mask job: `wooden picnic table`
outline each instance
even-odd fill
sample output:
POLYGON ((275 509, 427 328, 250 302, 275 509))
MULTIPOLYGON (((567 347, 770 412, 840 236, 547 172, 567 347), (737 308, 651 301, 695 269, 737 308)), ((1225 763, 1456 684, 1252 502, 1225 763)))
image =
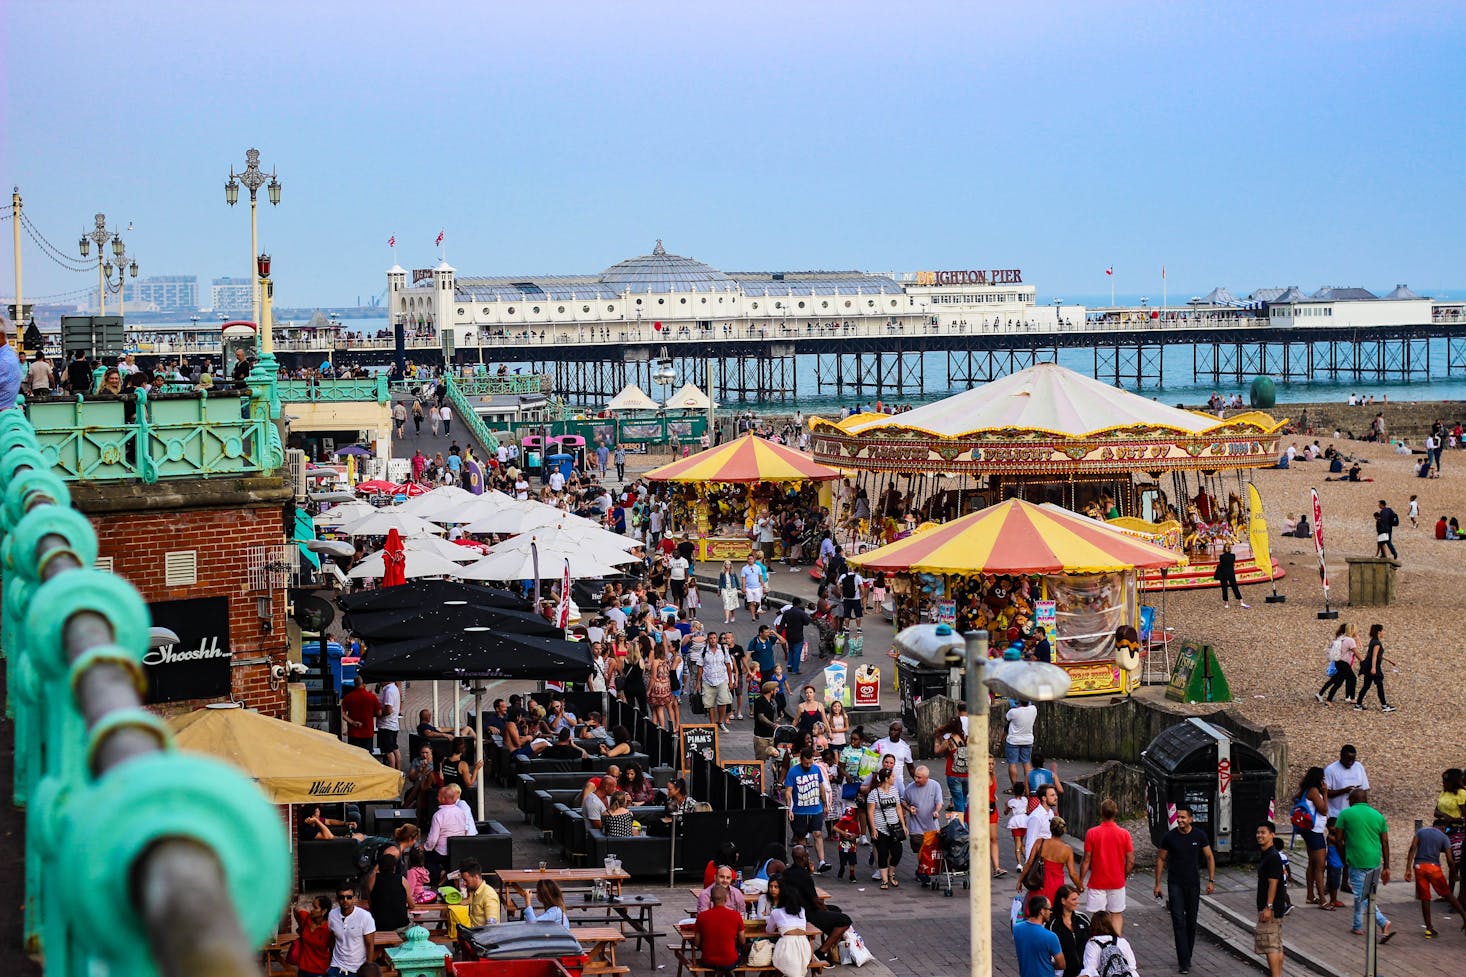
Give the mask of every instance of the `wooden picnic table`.
MULTIPOLYGON (((816 895, 822 900, 829 901, 832 897, 831 893, 816 885, 816 895)), ((703 888, 692 888, 688 890, 695 900, 699 899, 703 891, 703 888)), ((757 896, 744 893, 745 900, 757 901, 757 896)))
POLYGON ((656 941, 666 935, 656 930, 654 918, 655 912, 663 903, 655 896, 640 894, 616 897, 609 902, 566 901, 566 910, 577 918, 588 917, 592 920, 618 926, 627 938, 645 945, 652 969, 656 970, 656 941))
POLYGON ((625 937, 619 928, 612 926, 594 926, 592 927, 574 927, 569 931, 581 944, 587 958, 582 970, 586 974, 617 974, 626 972, 629 968, 618 967, 615 956, 616 945, 624 941, 625 937))
MULTIPOLYGON (((696 927, 692 924, 679 922, 676 928, 681 941, 680 947, 672 948, 678 961, 677 977, 683 977, 684 972, 695 974, 706 970, 698 966, 692 952, 695 948, 696 927)), ((778 939, 780 934, 768 934, 766 919, 762 917, 744 918, 744 934, 747 939, 765 938, 778 939)), ((802 935, 814 940, 822 936, 818 929, 809 929, 804 931, 790 930, 781 935, 802 935)), ((819 958, 811 957, 810 974, 816 974, 826 966, 819 958)), ((750 969, 745 966, 734 969, 746 972, 750 969)), ((770 971, 774 968, 757 968, 762 971, 770 971)))
POLYGON ((261 950, 265 975, 285 974, 289 971, 283 957, 283 953, 298 939, 298 935, 294 933, 282 933, 275 935, 261 950))
POLYGON ((496 873, 500 881, 502 900, 506 906, 528 904, 532 890, 539 881, 549 879, 558 883, 562 890, 588 886, 601 881, 611 882, 613 895, 620 895, 622 883, 630 878, 630 874, 621 869, 608 871, 603 867, 586 867, 582 868, 556 868, 519 870, 513 869, 500 869, 496 873), (511 900, 511 894, 519 896, 517 904, 511 900))

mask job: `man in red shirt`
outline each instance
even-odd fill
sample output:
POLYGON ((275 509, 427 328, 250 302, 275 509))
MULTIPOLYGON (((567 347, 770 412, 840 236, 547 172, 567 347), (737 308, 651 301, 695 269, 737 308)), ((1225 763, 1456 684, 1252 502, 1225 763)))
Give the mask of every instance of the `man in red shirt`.
POLYGON ((741 948, 746 941, 743 918, 738 912, 727 905, 729 890, 721 885, 714 885, 710 895, 711 907, 697 914, 695 944, 699 949, 700 963, 719 974, 729 973, 739 964, 741 948))
POLYGON ((1100 805, 1100 823, 1085 834, 1084 851, 1080 869, 1080 877, 1088 891, 1088 910, 1091 914, 1102 909, 1109 912, 1115 923, 1116 935, 1120 935, 1123 929, 1123 914, 1126 907, 1126 879, 1134 868, 1134 844, 1129 832, 1117 824, 1118 806, 1112 798, 1105 798, 1100 805))
POLYGON ((377 718, 380 710, 380 703, 377 696, 362 683, 358 683, 341 699, 341 710, 346 728, 347 740, 351 745, 359 747, 370 753, 372 750, 377 718))

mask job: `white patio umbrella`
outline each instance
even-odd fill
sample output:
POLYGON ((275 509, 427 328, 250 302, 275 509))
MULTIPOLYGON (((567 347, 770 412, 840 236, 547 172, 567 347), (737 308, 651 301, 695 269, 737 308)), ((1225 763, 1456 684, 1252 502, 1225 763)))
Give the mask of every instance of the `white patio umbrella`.
POLYGON ((492 547, 484 558, 462 570, 459 577, 470 580, 509 580, 558 578, 563 573, 567 559, 571 577, 576 579, 611 575, 620 572, 617 567, 638 559, 628 554, 603 551, 597 547, 588 547, 568 538, 556 537, 541 539, 534 533, 527 533, 492 547))
POLYGON ((375 510, 364 518, 346 523, 340 527, 342 532, 354 536, 386 536, 394 527, 404 538, 432 534, 443 534, 445 530, 433 523, 415 516, 403 513, 395 506, 375 510))
MULTIPOLYGON (((529 500, 524 501, 509 499, 507 503, 501 504, 498 509, 473 520, 464 528, 471 533, 519 534, 581 518, 556 507, 529 500)), ((588 520, 580 520, 594 526, 588 520)))
MULTIPOLYGON (((434 576, 457 575, 464 569, 461 565, 431 552, 412 548, 404 543, 404 577, 409 578, 434 576)), ((352 568, 348 576, 352 578, 380 578, 384 576, 385 560, 381 550, 364 559, 356 566, 352 568)))
POLYGON ((482 554, 474 549, 454 543, 437 536, 427 535, 406 538, 404 542, 404 550, 430 553, 448 560, 461 563, 468 563, 480 559, 482 554))
POLYGON ((399 506, 400 511, 420 518, 433 519, 440 514, 467 501, 477 498, 473 493, 457 486, 448 485, 435 488, 423 494, 407 500, 399 506))
POLYGON ((569 539, 585 545, 606 548, 614 552, 626 552, 635 547, 642 545, 639 541, 609 530, 590 520, 567 513, 563 519, 552 524, 533 530, 541 538, 569 539))
POLYGON ((369 503, 359 500, 354 500, 337 505, 313 517, 313 522, 316 526, 327 527, 338 527, 346 523, 361 519, 375 512, 376 508, 369 503))
POLYGON ((531 503, 517 501, 505 493, 491 489, 480 495, 469 494, 468 499, 456 498, 451 506, 435 507, 428 518, 438 522, 466 524, 482 518, 497 514, 506 508, 525 507, 531 503))

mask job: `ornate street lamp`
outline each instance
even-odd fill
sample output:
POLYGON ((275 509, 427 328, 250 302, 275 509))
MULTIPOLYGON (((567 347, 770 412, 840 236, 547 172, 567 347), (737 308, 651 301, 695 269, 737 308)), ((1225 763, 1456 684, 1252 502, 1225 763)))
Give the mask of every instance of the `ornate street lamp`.
MULTIPOLYGON (((261 168, 259 160, 260 154, 257 149, 252 148, 246 151, 246 164, 243 171, 236 172, 231 168, 225 188, 227 202, 231 207, 237 203, 241 185, 248 190, 250 203, 251 249, 252 264, 259 253, 257 227, 257 196, 259 188, 266 185, 271 205, 279 205, 281 186, 274 169, 267 173, 261 168)), ((252 320, 259 326, 260 306, 260 282, 255 276, 252 280, 251 299, 252 320)))
POLYGON ((113 242, 113 254, 121 259, 124 252, 120 235, 106 229, 106 219, 104 214, 98 212, 95 216, 95 227, 92 231, 84 233, 79 240, 80 255, 84 258, 90 257, 91 243, 96 243, 99 296, 99 315, 105 315, 107 280, 110 275, 110 269, 105 272, 103 266, 106 262, 105 247, 109 240, 113 242))

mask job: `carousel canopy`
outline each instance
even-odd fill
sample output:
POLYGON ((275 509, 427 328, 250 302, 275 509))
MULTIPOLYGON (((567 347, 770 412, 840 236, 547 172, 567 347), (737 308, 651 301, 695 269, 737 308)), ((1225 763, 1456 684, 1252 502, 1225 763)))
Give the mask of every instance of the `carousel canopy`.
POLYGON ((654 411, 659 409, 660 405, 641 389, 635 382, 627 384, 607 405, 605 409, 612 412, 625 411, 654 411))
POLYGON ((1012 499, 857 556, 849 561, 867 571, 896 572, 911 571, 942 574, 1015 573, 1027 574, 1100 573, 1134 569, 1155 569, 1185 565, 1185 556, 1112 529, 1100 522, 1063 509, 1012 499))
POLYGON ((832 480, 839 477, 839 472, 817 462, 795 449, 776 444, 750 433, 734 440, 652 470, 644 476, 651 481, 681 482, 746 483, 832 480))
POLYGON ((1278 432, 1285 422, 1254 411, 1224 419, 1171 406, 1111 386, 1055 364, 1039 364, 977 388, 904 413, 873 418, 864 414, 838 421, 812 419, 814 456, 824 463, 858 470, 918 473, 940 471, 957 474, 1047 476, 1251 468, 1272 465, 1277 453, 1278 432))

